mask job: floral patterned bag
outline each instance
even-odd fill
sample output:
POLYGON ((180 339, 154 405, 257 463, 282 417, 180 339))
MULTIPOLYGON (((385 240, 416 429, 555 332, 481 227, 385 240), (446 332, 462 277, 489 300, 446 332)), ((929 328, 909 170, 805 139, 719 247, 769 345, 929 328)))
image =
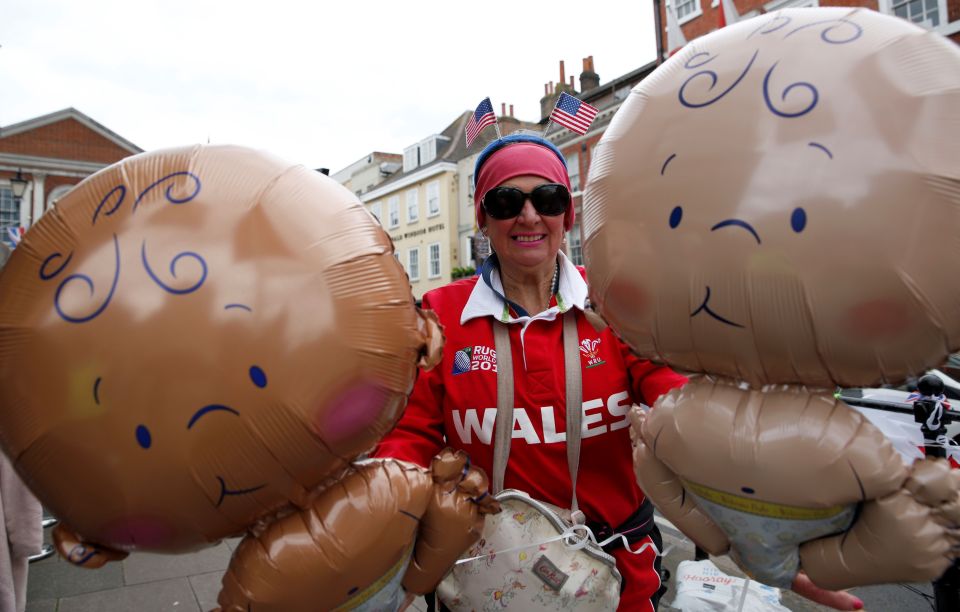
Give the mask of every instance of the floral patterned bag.
POLYGON ((455 612, 484 611, 502 611, 505 607, 518 610, 615 610, 619 601, 622 579, 613 557, 603 550, 581 522, 583 516, 531 498, 523 492, 507 489, 496 495, 502 507, 502 513, 488 516, 481 539, 466 552, 437 588, 437 595, 446 606, 455 612))

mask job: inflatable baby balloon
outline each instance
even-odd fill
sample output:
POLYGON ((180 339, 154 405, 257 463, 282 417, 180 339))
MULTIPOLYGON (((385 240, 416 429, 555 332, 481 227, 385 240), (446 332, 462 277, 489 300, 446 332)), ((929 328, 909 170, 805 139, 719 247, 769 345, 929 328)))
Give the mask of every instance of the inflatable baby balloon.
POLYGON ((601 315, 640 355, 701 376, 662 398, 645 417, 637 413, 636 470, 641 486, 663 513, 710 553, 730 553, 748 574, 767 584, 789 588, 804 570, 819 587, 834 589, 888 581, 925 581, 938 577, 957 553, 960 483, 942 461, 926 460, 907 466, 876 427, 832 396, 836 386, 864 386, 897 381, 943 362, 960 344, 960 53, 954 43, 902 20, 864 9, 824 8, 781 10, 732 25, 693 41, 633 89, 596 149, 584 200, 584 248, 593 300, 601 315))
POLYGON ((198 146, 137 155, 110 166, 82 182, 27 233, 0 277, 0 443, 29 487, 62 522, 54 535, 60 553, 76 565, 93 568, 137 550, 176 553, 200 548, 229 535, 249 533, 235 552, 219 601, 228 610, 314 610, 362 604, 386 609, 402 595, 400 585, 413 592, 427 592, 480 533, 484 514, 496 506, 483 498, 487 479, 460 455, 445 451, 429 471, 391 460, 356 463, 399 419, 420 364, 435 363, 443 337, 432 317, 417 310, 387 235, 350 192, 321 174, 245 148, 198 146))

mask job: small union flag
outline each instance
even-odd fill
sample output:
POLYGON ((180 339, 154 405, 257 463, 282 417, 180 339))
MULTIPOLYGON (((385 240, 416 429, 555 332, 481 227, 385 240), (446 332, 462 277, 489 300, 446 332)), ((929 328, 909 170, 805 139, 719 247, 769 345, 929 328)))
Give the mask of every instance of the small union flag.
POLYGON ((563 126, 579 134, 585 134, 598 112, 598 109, 566 93, 562 92, 550 116, 550 120, 563 126))
POLYGON ((466 146, 469 147, 482 130, 490 125, 495 124, 496 120, 492 105, 488 96, 478 105, 473 115, 468 121, 466 128, 466 146))
POLYGON ((15 246, 19 245, 20 242, 24 233, 24 227, 8 227, 7 229, 8 237, 9 241, 15 246))

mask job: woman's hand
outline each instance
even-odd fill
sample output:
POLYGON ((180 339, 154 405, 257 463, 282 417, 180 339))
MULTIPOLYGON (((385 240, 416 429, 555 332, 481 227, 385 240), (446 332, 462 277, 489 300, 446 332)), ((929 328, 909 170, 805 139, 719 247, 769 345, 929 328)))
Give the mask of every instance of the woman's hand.
POLYGON ((795 578, 791 586, 792 590, 799 595, 816 603, 833 608, 837 610, 850 611, 862 610, 864 606, 861 599, 845 591, 829 591, 816 586, 810 578, 801 570, 795 578))

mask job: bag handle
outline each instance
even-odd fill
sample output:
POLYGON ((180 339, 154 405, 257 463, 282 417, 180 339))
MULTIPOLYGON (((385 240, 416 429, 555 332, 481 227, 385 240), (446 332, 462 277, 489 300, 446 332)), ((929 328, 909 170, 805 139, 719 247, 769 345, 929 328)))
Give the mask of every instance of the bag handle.
POLYGON ((579 345, 574 308, 570 308, 564 315, 563 340, 564 346, 566 401, 566 441, 568 465, 571 479, 572 491, 571 511, 575 513, 578 509, 576 490, 581 440, 582 401, 582 386, 579 345))
MULTIPOLYGON (((494 436, 494 444, 492 493, 496 494, 503 490, 503 482, 510 451, 514 422, 513 416, 514 404, 514 384, 512 358, 508 326, 497 320, 493 320, 494 336, 497 358, 497 412, 494 436)), ((572 489, 571 511, 576 512, 578 508, 576 489, 581 437, 582 403, 582 375, 580 365, 575 309, 571 308, 563 316, 563 334, 566 401, 566 437, 568 468, 570 473, 572 489)))

